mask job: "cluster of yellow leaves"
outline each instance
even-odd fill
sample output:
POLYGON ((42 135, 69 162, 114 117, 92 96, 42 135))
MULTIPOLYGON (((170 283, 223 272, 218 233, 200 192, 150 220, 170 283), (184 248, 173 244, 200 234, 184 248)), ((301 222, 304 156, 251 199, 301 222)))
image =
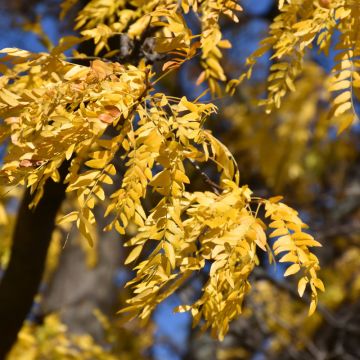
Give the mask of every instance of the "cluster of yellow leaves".
POLYGON ((227 331, 229 322, 240 314, 242 301, 250 286, 247 279, 256 263, 256 244, 266 251, 266 237, 261 222, 253 216, 250 209, 244 209, 250 201, 251 191, 246 187, 240 188, 229 180, 224 180, 225 188, 224 193, 220 195, 211 192, 199 193, 182 193, 183 201, 174 201, 164 209, 164 200, 159 203, 137 236, 128 242, 136 246, 129 256, 128 261, 133 261, 149 239, 155 241, 159 244, 147 258, 137 266, 137 277, 129 283, 138 282, 135 288, 136 296, 129 300, 130 306, 122 311, 135 311, 143 318, 147 318, 157 303, 175 291, 193 272, 204 268, 207 261, 212 263, 208 281, 203 290, 203 295, 194 305, 180 306, 179 311, 191 310, 196 325, 203 317, 206 322, 205 327, 211 326, 214 334, 222 338, 227 331))
POLYGON ((304 270, 298 284, 298 291, 300 296, 303 296, 306 287, 309 283, 312 293, 309 314, 312 314, 316 308, 318 299, 317 288, 324 292, 324 286, 322 282, 317 276, 317 272, 320 268, 318 259, 308 248, 322 245, 309 234, 302 230, 307 227, 298 216, 297 212, 286 205, 282 203, 274 203, 270 200, 265 202, 265 217, 269 217, 272 221, 268 227, 275 229, 269 235, 270 238, 277 238, 273 245, 274 254, 277 255, 286 252, 279 261, 293 264, 285 270, 284 277, 298 273, 302 269, 304 270))
MULTIPOLYGON (((201 297, 194 303, 178 307, 177 311, 191 311, 195 325, 204 320, 202 330, 211 327, 213 336, 222 339, 229 329, 229 323, 242 313, 242 304, 245 296, 250 289, 249 277, 252 271, 259 263, 256 253, 258 247, 264 251, 269 251, 270 260, 273 255, 268 245, 265 231, 266 226, 251 209, 250 205, 252 201, 251 192, 246 186, 240 187, 232 180, 223 180, 224 191, 220 194, 209 192, 201 193, 197 192, 193 193, 182 192, 182 200, 173 197, 169 204, 164 197, 157 205, 140 229, 138 234, 127 243, 134 247, 126 260, 127 264, 136 260, 150 240, 155 241, 152 252, 136 266, 137 276, 127 284, 133 286, 135 296, 128 300, 129 306, 120 311, 129 312, 146 320, 151 314, 156 305, 175 291, 195 272, 204 271, 207 263, 211 264, 207 281, 203 288, 201 297)), ((324 290, 323 284, 317 276, 319 268, 318 259, 309 251, 309 247, 321 245, 301 229, 306 226, 298 217, 296 211, 283 204, 272 200, 260 200, 265 207, 266 216, 271 218, 270 228, 275 228, 270 237, 281 236, 273 245, 275 255, 286 252, 279 261, 292 263, 285 273, 286 277, 302 270, 299 282, 299 295, 303 294, 308 283, 312 292, 312 301, 309 312, 313 313, 317 304, 317 288, 324 290)))
POLYGON ((37 204, 42 195, 43 186, 49 177, 58 182, 60 178, 58 169, 63 161, 72 159, 66 181, 68 183, 67 192, 75 192, 80 209, 65 216, 59 223, 66 221, 75 221, 82 234, 92 243, 90 226, 96 221, 92 211, 98 198, 102 202, 106 196, 101 186, 112 183, 112 177, 116 172, 114 165, 110 164, 122 142, 121 138, 125 136, 128 122, 120 125, 122 130, 112 141, 101 139, 108 127, 116 128, 123 119, 133 119, 132 111, 146 93, 148 86, 148 69, 126 68, 117 63, 106 63, 99 60, 94 61, 90 68, 63 62, 59 57, 43 55, 35 56, 27 52, 15 49, 4 49, 7 54, 1 61, 15 61, 14 66, 6 72, 2 79, 0 113, 4 120, 4 133, 11 137, 11 145, 8 149, 4 164, 0 171, 1 181, 7 184, 24 184, 24 179, 32 192, 37 191, 32 205, 37 204), (83 171, 84 165, 91 170, 83 171), (44 82, 44 77, 48 77, 48 81, 44 82), (18 81, 11 81, 18 77, 18 81))
POLYGON ((231 123, 232 131, 223 140, 229 147, 239 163, 239 167, 249 169, 246 175, 250 176, 252 172, 251 164, 257 164, 255 171, 260 171, 266 183, 273 192, 280 193, 286 189, 291 191, 292 196, 302 202, 314 196, 313 189, 314 184, 319 184, 320 179, 328 173, 329 169, 337 164, 344 158, 353 159, 358 156, 349 132, 337 138, 332 137, 331 129, 340 121, 345 120, 346 114, 341 115, 336 119, 329 121, 327 104, 331 97, 331 93, 324 88, 327 76, 322 68, 314 63, 307 61, 304 65, 302 76, 297 80, 297 91, 288 93, 279 110, 275 109, 269 114, 264 114, 261 108, 252 106, 251 101, 258 93, 252 93, 245 87, 241 89, 241 95, 248 100, 243 103, 237 103, 226 106, 223 112, 224 116, 231 123))
POLYGON ((118 358, 98 345, 90 335, 68 335, 67 327, 60 321, 57 315, 53 314, 46 317, 42 326, 27 324, 23 327, 18 336, 18 340, 8 356, 8 360, 33 360, 41 358, 52 359, 56 360, 59 359, 85 359, 114 360, 118 358))
POLYGON ((7 357, 8 360, 25 360, 48 359, 61 360, 65 359, 70 360, 92 360, 96 359, 103 360, 114 360, 118 359, 131 360, 138 360, 144 358, 144 352, 152 345, 153 328, 149 327, 145 329, 129 328, 124 327, 112 322, 97 310, 93 311, 103 326, 107 341, 108 341, 106 349, 95 341, 90 335, 82 334, 71 334, 68 330, 66 325, 61 322, 58 315, 53 313, 46 316, 42 325, 37 325, 26 322, 19 333, 17 342, 7 357))
POLYGON ((334 92, 334 98, 332 105, 331 112, 335 119, 339 119, 339 127, 338 132, 341 132, 350 126, 354 121, 359 122, 359 118, 354 107, 354 102, 358 101, 360 84, 360 75, 359 71, 360 67, 359 59, 360 51, 360 38, 357 30, 360 24, 359 19, 360 11, 358 7, 348 9, 342 13, 344 18, 341 28, 342 31, 339 42, 336 47, 336 50, 339 50, 335 57, 336 64, 333 68, 327 83, 329 91, 334 92))
POLYGON ((203 258, 211 263, 209 278, 203 289, 203 295, 196 301, 191 310, 195 324, 203 317, 205 321, 203 328, 211 327, 213 336, 222 339, 228 330, 230 322, 242 313, 242 304, 245 296, 250 289, 249 276, 255 266, 259 263, 256 253, 257 245, 266 252, 267 246, 266 236, 264 230, 265 226, 260 220, 256 218, 247 205, 251 200, 251 191, 246 187, 239 188, 233 183, 226 181, 227 187, 223 194, 217 197, 206 194, 198 194, 197 201, 188 211, 195 218, 188 221, 192 229, 191 233, 192 239, 197 237, 202 247, 200 253, 203 258), (224 228, 224 221, 227 225, 224 228))
MULTIPOLYGON (((218 82, 226 80, 226 76, 220 62, 222 55, 222 49, 230 48, 231 44, 228 40, 222 39, 220 24, 221 15, 228 17, 231 21, 238 22, 237 13, 243 9, 235 0, 207 0, 203 1, 191 0, 184 0, 180 2, 172 0, 150 1, 136 3, 135 9, 132 2, 124 0, 91 0, 78 14, 75 28, 82 30, 81 34, 87 39, 93 39, 96 45, 95 54, 105 49, 109 57, 117 54, 119 50, 110 50, 108 43, 109 38, 116 35, 125 34, 132 39, 140 39, 153 34, 156 45, 156 51, 170 55, 171 59, 164 64, 163 70, 178 68, 184 61, 196 56, 198 48, 201 53, 201 65, 204 70, 199 76, 198 83, 208 79, 210 91, 214 93, 220 93, 220 88, 218 82), (201 26, 201 33, 193 36, 186 15, 191 10, 196 14, 201 26), (194 40, 200 36, 200 42, 194 40)), ((70 0, 63 4, 64 14, 76 1, 70 0)))
POLYGON ((220 62, 222 55, 221 48, 230 48, 231 44, 228 40, 222 39, 222 35, 219 22, 220 16, 221 14, 225 15, 233 21, 238 22, 239 21, 235 13, 242 10, 241 6, 236 1, 230 0, 206 0, 200 3, 199 10, 201 14, 201 39, 202 59, 201 64, 204 70, 199 76, 198 83, 207 78, 211 93, 220 93, 218 81, 226 81, 226 76, 220 62))
POLYGON ((336 46, 335 64, 329 79, 329 90, 335 92, 335 97, 332 102, 331 115, 338 119, 337 123, 339 132, 350 126, 354 119, 358 120, 354 106, 354 98, 358 96, 359 80, 359 69, 358 58, 360 49, 359 30, 360 9, 358 2, 351 0, 337 0, 327 1, 309 0, 289 1, 285 3, 283 0, 279 2, 280 14, 273 20, 269 30, 269 36, 260 42, 260 47, 247 59, 248 71, 239 78, 229 82, 228 91, 233 92, 235 87, 246 78, 250 78, 258 58, 270 50, 273 52, 271 58, 274 62, 270 69, 268 80, 268 92, 267 99, 259 101, 261 105, 265 106, 268 113, 274 109, 280 107, 281 101, 288 91, 295 91, 295 81, 302 72, 305 50, 315 45, 328 56, 330 47, 334 41, 334 32, 339 31, 339 35, 336 46), (346 113, 346 117, 340 116, 346 113))

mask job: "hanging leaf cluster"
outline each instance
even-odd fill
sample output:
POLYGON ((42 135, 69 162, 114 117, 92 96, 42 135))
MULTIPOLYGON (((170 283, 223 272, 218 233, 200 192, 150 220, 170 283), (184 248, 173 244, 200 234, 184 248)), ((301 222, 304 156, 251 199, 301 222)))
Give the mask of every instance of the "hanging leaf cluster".
POLYGON ((268 77, 267 98, 260 101, 260 105, 264 106, 269 114, 273 109, 279 108, 284 97, 289 91, 294 92, 296 88, 296 80, 301 76, 304 66, 304 61, 309 49, 316 49, 328 56, 330 52, 334 54, 333 59, 334 65, 328 78, 327 87, 333 94, 329 115, 337 120, 338 132, 342 132, 352 124, 359 121, 354 104, 359 98, 360 79, 359 66, 360 43, 359 36, 360 7, 358 2, 353 0, 309 0, 289 1, 279 0, 279 14, 270 25, 269 36, 262 40, 258 49, 247 59, 248 71, 237 79, 231 80, 228 84, 228 91, 232 92, 245 78, 250 78, 258 59, 268 51, 272 51, 271 59, 273 63, 270 68, 270 73, 268 77))

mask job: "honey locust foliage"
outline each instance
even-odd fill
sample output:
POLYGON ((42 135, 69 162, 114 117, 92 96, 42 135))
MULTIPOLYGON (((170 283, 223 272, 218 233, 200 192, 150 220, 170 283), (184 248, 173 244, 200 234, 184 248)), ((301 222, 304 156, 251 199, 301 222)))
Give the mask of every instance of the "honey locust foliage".
POLYGON ((70 359, 75 359, 90 360, 94 359, 105 360, 115 360, 119 358, 129 360, 142 358, 142 353, 148 349, 152 344, 152 336, 154 331, 154 327, 144 327, 136 335, 132 329, 127 329, 123 326, 116 326, 109 321, 105 316, 98 311, 95 311, 95 315, 102 325, 108 341, 116 350, 105 349, 101 346, 88 334, 73 334, 68 329, 60 320, 58 315, 52 314, 46 316, 42 325, 38 326, 29 323, 24 325, 19 334, 17 343, 12 349, 7 358, 8 360, 29 359, 50 358, 55 360, 70 359))
POLYGON ((279 0, 280 14, 275 18, 270 26, 269 36, 261 41, 261 46, 246 60, 249 68, 246 74, 242 74, 239 79, 230 80, 227 87, 230 92, 246 78, 250 78, 258 58, 270 50, 273 52, 272 58, 274 62, 270 69, 270 74, 268 78, 268 92, 267 99, 260 101, 268 113, 281 106, 281 101, 288 91, 296 91, 296 79, 301 75, 304 65, 306 50, 315 46, 328 57, 331 46, 335 48, 334 65, 326 85, 329 91, 333 92, 333 99, 331 103, 330 115, 335 118, 338 128, 338 132, 342 132, 354 122, 359 120, 354 107, 354 102, 359 98, 360 78, 359 70, 360 40, 359 34, 360 20, 360 6, 357 0, 279 0))
MULTIPOLYGON (((295 210, 281 202, 281 197, 265 199, 254 196, 248 186, 240 184, 240 175, 235 159, 225 145, 204 128, 204 121, 218 109, 212 104, 169 96, 155 90, 155 83, 168 72, 175 71, 185 62, 199 55, 202 68, 197 83, 207 81, 210 91, 214 94, 226 91, 233 93, 243 80, 250 77, 258 57, 272 48, 274 61, 269 77, 268 98, 262 102, 268 112, 279 107, 288 90, 296 92, 296 81, 302 70, 306 50, 314 44, 327 54, 335 31, 340 33, 335 66, 329 78, 329 90, 335 94, 330 113, 335 119, 341 131, 351 124, 355 113, 353 103, 358 94, 359 8, 357 2, 348 0, 321 1, 303 0, 280 2, 278 15, 271 26, 269 36, 263 40, 260 47, 248 60, 249 70, 238 79, 228 80, 221 64, 222 51, 232 45, 222 36, 220 21, 224 16, 237 23, 241 6, 232 0, 135 1, 91 0, 77 15, 75 29, 80 31, 80 37, 65 37, 47 53, 36 54, 13 48, 2 50, 0 102, 0 142, 6 146, 6 154, 0 172, 2 186, 25 185, 35 195, 30 206, 35 207, 42 198, 45 181, 60 181, 59 168, 65 161, 69 162, 66 179, 67 207, 73 207, 58 217, 58 225, 68 230, 75 225, 92 246, 96 222, 94 207, 105 206, 104 215, 108 221, 105 230, 115 229, 121 236, 136 225, 137 231, 124 245, 132 247, 125 264, 132 264, 136 275, 128 284, 134 290, 127 307, 121 310, 144 320, 148 320, 156 306, 209 264, 208 278, 198 299, 194 303, 181 305, 177 311, 190 311, 196 324, 201 323, 203 330, 210 327, 214 336, 222 339, 228 330, 230 322, 242 312, 243 301, 250 288, 249 278, 255 267, 259 265, 258 250, 267 252, 271 262, 274 255, 288 264, 285 276, 298 274, 298 293, 302 297, 307 287, 311 293, 310 314, 314 312, 318 301, 317 289, 324 290, 324 285, 318 277, 319 261, 310 249, 320 245, 306 230, 306 225, 295 210), (120 61, 122 54, 109 46, 111 37, 122 35, 139 42, 150 34, 155 52, 166 55, 162 70, 156 74, 154 67, 141 60, 131 65, 120 61), (73 64, 63 53, 86 39, 95 43, 95 56, 102 55, 87 66, 73 64), (211 191, 189 191, 189 168, 191 164, 211 186, 211 191), (192 34, 186 14, 190 12, 196 13, 202 33, 192 34), (200 169, 207 164, 215 164, 220 182, 215 183, 200 169), (144 205, 150 197, 157 202, 150 210, 144 205)), ((62 17, 77 2, 72 0, 62 3, 62 17)), ((84 59, 85 55, 73 50, 74 59, 84 59)), ((0 211, 1 222, 7 221, 0 211)))

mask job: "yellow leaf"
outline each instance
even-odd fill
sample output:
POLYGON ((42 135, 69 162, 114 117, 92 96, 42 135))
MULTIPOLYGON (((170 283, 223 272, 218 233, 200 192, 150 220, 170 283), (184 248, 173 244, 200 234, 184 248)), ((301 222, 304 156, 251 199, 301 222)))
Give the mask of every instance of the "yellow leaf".
POLYGON ((286 271, 285 270, 284 277, 292 275, 298 272, 301 268, 299 264, 295 264, 291 265, 286 271))
POLYGON ((307 283, 308 283, 308 279, 305 277, 303 277, 299 280, 298 285, 298 292, 300 297, 302 297, 305 291, 307 283))
POLYGON ((338 91, 348 89, 351 87, 351 82, 348 80, 342 80, 344 81, 340 81, 333 84, 329 87, 329 91, 338 91))
POLYGON ((103 189, 99 186, 97 186, 93 191, 96 196, 102 201, 105 200, 105 193, 103 189))
POLYGON ((190 183, 190 182, 189 178, 185 175, 185 173, 179 170, 177 170, 175 171, 175 175, 174 177, 176 181, 181 182, 188 184, 190 183))
POLYGON ((351 92, 349 91, 344 91, 334 99, 334 104, 336 105, 341 104, 351 99, 351 92))
POLYGON ((105 170, 108 174, 112 175, 116 175, 116 169, 114 165, 112 164, 110 164, 106 166, 105 170))
POLYGON ((2 89, 2 91, 0 91, 0 98, 7 104, 13 107, 20 105, 16 98, 15 94, 12 94, 12 93, 8 91, 4 91, 7 89, 2 89))
POLYGON ((334 113, 335 118, 336 117, 342 114, 348 110, 352 108, 352 106, 351 102, 346 102, 337 107, 334 113))
POLYGON ((317 298, 313 298, 313 299, 310 304, 308 315, 310 316, 315 312, 317 305, 317 298))
POLYGON ((71 212, 66 215, 65 215, 57 220, 57 224, 60 225, 65 223, 72 222, 77 220, 79 215, 78 211, 75 211, 71 212))
POLYGON ((82 217, 77 219, 77 226, 80 232, 87 240, 91 248, 92 246, 93 248, 94 243, 93 239, 91 235, 90 230, 88 227, 89 225, 87 220, 82 217))
POLYGON ((174 249, 172 245, 168 242, 165 242, 163 246, 164 246, 164 250, 167 257, 170 263, 172 269, 174 269, 176 265, 176 261, 174 249))
POLYGON ((154 176, 150 184, 151 185, 155 187, 166 187, 170 185, 171 183, 171 175, 169 171, 168 170, 164 170, 154 176))
POLYGON ((283 256, 279 261, 280 262, 292 262, 294 263, 298 261, 298 256, 291 252, 289 252, 289 253, 283 256))
POLYGON ((95 170, 97 171, 88 171, 78 176, 76 180, 74 182, 70 183, 67 189, 65 190, 68 192, 75 190, 82 187, 89 186, 95 178, 99 173, 99 171, 95 170))
POLYGON ((75 148, 75 144, 76 146, 75 142, 74 144, 71 144, 66 151, 65 156, 68 161, 71 157, 75 148))
POLYGON ((118 233, 122 235, 126 234, 125 233, 125 232, 124 228, 120 225, 119 221, 116 221, 115 224, 115 228, 118 233))
POLYGON ((272 197, 268 199, 270 203, 277 203, 283 199, 283 196, 275 196, 273 197, 272 197))
POLYGON ((284 228, 285 226, 285 222, 282 220, 278 220, 271 222, 269 225, 270 228, 284 228))
POLYGON ((92 159, 85 162, 85 165, 91 168, 100 169, 102 169, 105 165, 107 161, 107 159, 105 158, 101 159, 92 159))
POLYGON ((312 281, 316 288, 317 288, 322 291, 325 291, 325 288, 323 283, 321 279, 317 278, 313 279, 312 280, 312 281))
POLYGON ((266 246, 267 245, 266 236, 264 231, 262 227, 257 223, 256 223, 252 225, 252 227, 256 232, 256 236, 257 234, 255 241, 258 246, 264 251, 266 252, 267 251, 266 246))
POLYGON ((272 232, 269 236, 271 237, 275 237, 289 234, 289 232, 287 228, 278 228, 272 232))
POLYGON ((355 117, 353 113, 349 113, 342 115, 340 119, 341 119, 339 127, 337 132, 338 136, 340 134, 349 127, 350 127, 353 122, 354 122, 355 118, 355 117))
POLYGON ((295 232, 290 236, 295 240, 314 240, 313 236, 307 233, 303 232, 295 232))
POLYGON ((64 75, 64 79, 73 81, 85 77, 88 72, 89 72, 89 68, 84 66, 79 65, 75 65, 64 75))
POLYGON ((127 257, 124 263, 127 264, 128 264, 136 260, 139 256, 143 248, 143 245, 139 245, 132 249, 132 250, 127 257))

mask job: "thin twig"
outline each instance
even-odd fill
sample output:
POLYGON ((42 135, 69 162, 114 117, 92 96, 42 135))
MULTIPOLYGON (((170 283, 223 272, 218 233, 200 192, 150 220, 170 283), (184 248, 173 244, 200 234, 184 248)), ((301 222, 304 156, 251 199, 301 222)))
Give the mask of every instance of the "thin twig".
POLYGON ((214 192, 218 195, 223 189, 218 184, 211 180, 207 174, 201 170, 200 166, 193 160, 189 159, 188 159, 192 165, 200 174, 205 182, 209 185, 210 185, 214 192))

